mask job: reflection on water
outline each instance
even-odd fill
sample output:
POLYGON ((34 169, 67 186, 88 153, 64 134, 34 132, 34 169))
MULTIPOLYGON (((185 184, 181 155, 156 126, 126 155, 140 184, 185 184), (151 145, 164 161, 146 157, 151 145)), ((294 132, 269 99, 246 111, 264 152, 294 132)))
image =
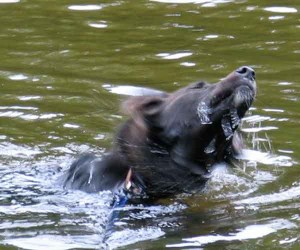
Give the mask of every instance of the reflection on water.
POLYGON ((189 52, 183 52, 179 53, 172 54, 168 53, 160 53, 156 55, 164 59, 170 60, 175 59, 179 59, 185 57, 191 56, 193 54, 189 52))
POLYGON ((90 27, 102 29, 103 28, 107 28, 107 26, 108 26, 106 21, 101 21, 97 23, 93 22, 89 23, 89 25, 90 27))
MULTIPOLYGON (((292 199, 296 199, 300 197, 300 187, 298 186, 296 186, 284 191, 281 190, 279 193, 274 193, 274 194, 258 196, 258 197, 249 198, 236 202, 236 204, 243 204, 247 205, 256 204, 270 204, 278 202, 288 201, 292 199)), ((294 183, 297 185, 299 185, 299 183, 294 183)))
POLYGON ((202 4, 203 7, 215 7, 217 4, 224 3, 232 2, 232 0, 150 0, 152 1, 164 3, 172 3, 185 4, 189 3, 202 4))
POLYGON ((102 9, 102 6, 100 5, 72 5, 68 7, 71 10, 78 10, 87 11, 94 10, 98 10, 102 9))
POLYGON ((110 92, 115 94, 131 96, 141 96, 154 95, 158 95, 164 93, 161 91, 157 90, 148 88, 132 86, 125 85, 121 86, 113 86, 109 84, 105 84, 102 86, 110 92))
POLYGON ((275 233, 279 230, 283 229, 296 228, 296 225, 288 221, 282 220, 275 220, 268 224, 256 225, 252 225, 248 226, 243 229, 239 229, 237 233, 231 233, 227 236, 217 235, 213 235, 203 236, 185 239, 182 240, 189 243, 181 243, 177 244, 167 245, 167 247, 179 248, 186 247, 195 247, 204 245, 209 243, 213 243, 219 241, 239 241, 253 239, 261 238, 270 234, 275 233))
POLYGON ((298 141, 300 132, 299 104, 299 25, 298 14, 300 7, 296 0, 274 5, 268 1, 190 0, 106 1, 102 3, 67 1, 36 1, 0 0, 0 83, 1 87, 0 112, 0 249, 20 248, 25 249, 96 249, 103 248, 138 249, 189 248, 226 249, 276 249, 285 248, 296 249, 299 244, 300 208, 299 172, 300 148, 298 141), (202 80, 216 82, 224 75, 241 65, 251 65, 257 72, 258 96, 241 129, 247 148, 231 167, 224 164, 216 165, 209 182, 203 193, 192 196, 182 196, 141 204, 129 204, 121 209, 113 231, 104 243, 105 228, 111 213, 111 192, 92 194, 62 189, 59 180, 77 154, 91 151, 101 155, 111 147, 114 130, 125 118, 119 110, 119 102, 130 95, 156 95, 166 91, 173 91, 191 82, 202 80))
POLYGON ((296 13, 298 12, 296 8, 288 7, 268 7, 263 9, 270 12, 281 13, 296 13))
POLYGON ((0 0, 0 4, 3 3, 17 3, 21 0, 0 0))

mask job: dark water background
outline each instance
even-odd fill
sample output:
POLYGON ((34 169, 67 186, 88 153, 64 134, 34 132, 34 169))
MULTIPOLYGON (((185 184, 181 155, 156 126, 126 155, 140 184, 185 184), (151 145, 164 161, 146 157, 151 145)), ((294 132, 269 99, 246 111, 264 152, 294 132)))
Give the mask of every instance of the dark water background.
POLYGON ((200 1, 169 0, 145 1, 19 0, 0 0, 0 249, 96 249, 100 248, 149 249, 300 249, 300 166, 300 85, 300 4, 298 0, 282 1, 268 0, 238 1, 222 0, 200 1), (240 65, 250 65, 257 71, 258 97, 242 126, 246 143, 249 149, 234 169, 229 170, 220 165, 209 184, 202 194, 191 197, 180 197, 161 201, 148 205, 127 206, 120 212, 120 219, 106 245, 102 243, 111 197, 109 193, 93 194, 63 190, 58 181, 59 177, 79 153, 87 151, 102 152, 109 150, 115 129, 125 118, 118 109, 124 93, 133 93, 132 85, 171 91, 198 80, 216 82, 240 65))

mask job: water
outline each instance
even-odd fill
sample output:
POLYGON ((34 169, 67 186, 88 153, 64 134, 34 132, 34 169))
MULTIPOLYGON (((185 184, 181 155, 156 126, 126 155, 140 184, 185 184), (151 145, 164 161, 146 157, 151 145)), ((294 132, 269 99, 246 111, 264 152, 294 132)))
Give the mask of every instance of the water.
POLYGON ((199 1, 170 0, 142 1, 50 1, 0 0, 0 82, 1 86, 0 115, 0 249, 97 249, 101 248, 146 249, 299 249, 300 168, 299 117, 300 44, 299 1, 199 1), (88 194, 78 191, 63 190, 58 180, 78 153, 89 151, 101 154, 110 148, 116 127, 126 118, 119 110, 119 104, 126 94, 137 95, 145 90, 138 86, 171 91, 198 80, 215 82, 242 64, 255 68, 257 75, 258 95, 253 107, 243 122, 242 131, 248 148, 232 169, 222 165, 216 166, 212 178, 203 193, 190 197, 179 197, 161 200, 150 204, 129 205, 120 211, 118 223, 105 244, 103 238, 110 211, 111 193, 88 194))

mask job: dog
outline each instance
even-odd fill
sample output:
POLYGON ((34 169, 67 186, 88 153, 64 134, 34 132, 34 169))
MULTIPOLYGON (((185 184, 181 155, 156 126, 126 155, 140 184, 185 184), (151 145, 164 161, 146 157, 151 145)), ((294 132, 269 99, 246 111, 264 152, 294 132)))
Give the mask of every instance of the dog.
POLYGON ((145 197, 165 197, 183 193, 194 193, 200 191, 210 177, 211 169, 214 164, 228 161, 241 151, 241 145, 237 130, 243 117, 254 101, 256 94, 255 72, 251 67, 243 66, 228 75, 218 83, 211 84, 201 81, 180 89, 172 93, 158 92, 154 95, 132 97, 123 103, 122 110, 131 117, 120 127, 115 137, 114 144, 112 151, 100 158, 92 154, 86 154, 79 157, 71 166, 67 172, 64 184, 65 188, 77 189, 89 192, 95 192, 109 190, 115 193, 121 190, 132 197, 138 196, 145 197))

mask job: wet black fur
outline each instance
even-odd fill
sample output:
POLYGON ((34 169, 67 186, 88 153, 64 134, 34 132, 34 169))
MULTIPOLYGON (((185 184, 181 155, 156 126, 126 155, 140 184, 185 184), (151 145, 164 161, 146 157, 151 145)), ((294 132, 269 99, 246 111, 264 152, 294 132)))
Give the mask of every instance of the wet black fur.
POLYGON ((255 78, 254 72, 251 68, 244 66, 233 72, 217 84, 209 84, 202 82, 195 83, 170 94, 165 93, 148 96, 132 97, 123 104, 123 110, 132 117, 120 127, 115 139, 114 146, 110 153, 100 158, 90 154, 84 155, 74 162, 67 173, 65 187, 83 190, 89 192, 95 192, 105 190, 117 191, 124 188, 124 182, 130 168, 132 169, 132 176, 131 181, 138 192, 142 190, 147 196, 160 197, 185 192, 191 193, 200 190, 209 178, 211 166, 218 162, 226 161, 240 151, 240 144, 236 135, 236 131, 241 119, 249 108, 253 101, 256 93, 255 78))

